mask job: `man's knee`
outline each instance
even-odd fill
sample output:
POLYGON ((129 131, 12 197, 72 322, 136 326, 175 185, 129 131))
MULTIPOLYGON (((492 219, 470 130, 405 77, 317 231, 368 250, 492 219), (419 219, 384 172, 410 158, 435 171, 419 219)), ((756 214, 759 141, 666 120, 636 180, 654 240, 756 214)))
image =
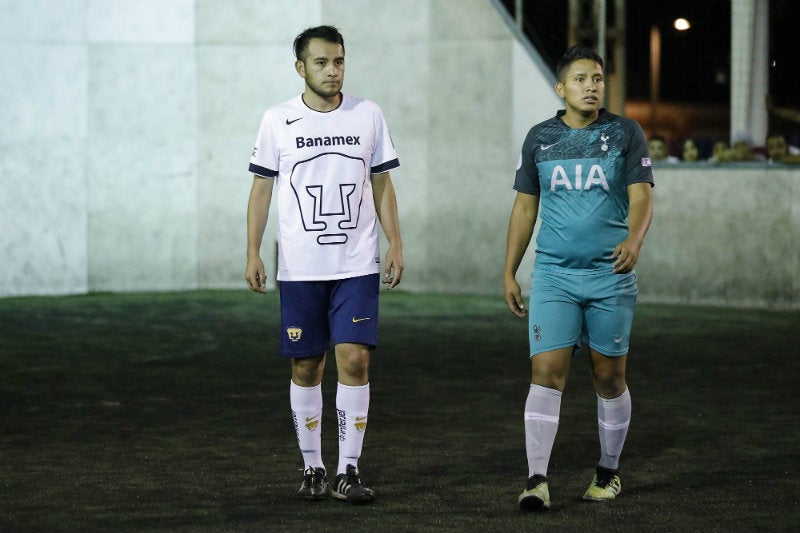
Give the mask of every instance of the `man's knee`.
POLYGON ((324 355, 319 357, 313 357, 297 359, 292 359, 292 379, 295 384, 305 387, 312 387, 317 385, 321 382, 324 369, 324 355))
POLYGON ((532 369, 532 383, 538 385, 563 392, 565 388, 570 368, 572 348, 570 347, 537 354, 531 357, 532 369))
POLYGON ((617 357, 605 356, 593 350, 591 352, 591 367, 595 389, 598 395, 606 399, 610 399, 615 398, 621 395, 627 387, 625 377, 627 356, 619 356, 617 357))
POLYGON ((359 386, 368 383, 369 358, 370 352, 366 346, 359 344, 342 344, 336 346, 336 350, 337 368, 339 376, 339 382, 346 385, 359 386))
POLYGON ((603 398, 608 399, 616 398, 623 394, 626 388, 625 374, 624 369, 604 367, 599 370, 596 366, 593 378, 597 394, 603 398))
POLYGON ((603 380, 599 379, 595 379, 595 386, 597 394, 604 399, 613 399, 618 397, 624 393, 627 387, 624 379, 607 379, 603 380))

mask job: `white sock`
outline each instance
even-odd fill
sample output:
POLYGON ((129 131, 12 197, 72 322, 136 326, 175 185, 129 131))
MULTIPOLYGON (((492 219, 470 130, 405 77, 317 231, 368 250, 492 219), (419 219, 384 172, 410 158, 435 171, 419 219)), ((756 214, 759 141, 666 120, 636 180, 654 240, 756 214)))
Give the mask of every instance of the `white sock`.
POLYGON ((348 386, 338 383, 336 403, 338 418, 339 450, 339 460, 337 474, 345 473, 347 465, 351 464, 357 468, 363 445, 370 399, 370 391, 369 384, 361 386, 348 386))
POLYGON ((632 403, 628 388, 624 393, 616 398, 607 400, 597 396, 597 404, 598 426, 601 451, 599 466, 612 470, 617 470, 621 453, 626 437, 631 418, 632 403))
POLYGON ((526 401, 524 417, 526 448, 526 452, 530 477, 536 474, 546 476, 552 449, 558 428, 562 393, 560 391, 532 384, 526 401))
POLYGON ((321 383, 314 387, 302 387, 290 381, 290 404, 299 447, 302 453, 305 469, 324 467, 321 454, 321 429, 323 401, 321 383))

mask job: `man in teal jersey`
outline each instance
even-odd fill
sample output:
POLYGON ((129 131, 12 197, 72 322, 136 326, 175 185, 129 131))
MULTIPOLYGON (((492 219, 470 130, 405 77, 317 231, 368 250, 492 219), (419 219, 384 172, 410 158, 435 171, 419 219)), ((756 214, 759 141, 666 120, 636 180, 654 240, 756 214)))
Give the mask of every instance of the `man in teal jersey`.
POLYGON ((582 498, 594 501, 610 500, 620 493, 619 460, 630 420, 631 400, 624 375, 637 288, 634 268, 652 217, 652 173, 646 139, 640 126, 633 120, 610 113, 601 108, 604 97, 603 59, 590 49, 577 46, 569 48, 556 66, 556 91, 566 105, 556 116, 532 127, 523 144, 513 187, 517 191, 509 222, 504 275, 504 297, 511 312, 518 317, 529 316, 515 275, 532 237, 536 219, 540 219, 530 301, 529 331, 532 379, 525 406, 524 421, 529 472, 526 487, 517 500, 521 509, 530 511, 550 508, 547 470, 559 422, 560 404, 575 347, 586 345, 597 398, 600 457, 594 478, 582 498))

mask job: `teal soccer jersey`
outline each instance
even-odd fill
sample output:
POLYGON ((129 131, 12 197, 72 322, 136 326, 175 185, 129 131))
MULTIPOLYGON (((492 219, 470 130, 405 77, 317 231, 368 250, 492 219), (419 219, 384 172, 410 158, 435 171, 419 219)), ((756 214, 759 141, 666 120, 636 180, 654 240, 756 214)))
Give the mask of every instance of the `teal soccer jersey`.
POLYGON ((538 196, 541 226, 536 240, 536 268, 559 270, 613 271, 611 255, 616 245, 628 236, 627 216, 629 207, 627 185, 640 182, 654 184, 645 135, 636 121, 601 110, 597 120, 584 128, 574 129, 563 123, 560 117, 564 112, 533 127, 524 141, 516 173, 514 189, 520 192, 538 196))

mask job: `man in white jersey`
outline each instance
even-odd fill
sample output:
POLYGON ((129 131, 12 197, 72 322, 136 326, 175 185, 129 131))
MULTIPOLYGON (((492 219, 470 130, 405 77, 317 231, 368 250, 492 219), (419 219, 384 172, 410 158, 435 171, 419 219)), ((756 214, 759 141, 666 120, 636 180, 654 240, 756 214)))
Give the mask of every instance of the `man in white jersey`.
POLYGON ((339 438, 339 456, 336 477, 330 491, 335 498, 353 503, 367 503, 374 499, 374 492, 362 483, 358 467, 367 421, 370 395, 368 372, 370 350, 377 346, 378 300, 381 273, 378 227, 379 222, 388 241, 383 282, 392 290, 401 280, 404 266, 395 194, 388 171, 400 166, 382 112, 374 102, 342 93, 345 59, 343 39, 336 27, 322 26, 306 29, 294 40, 295 70, 306 81, 303 94, 268 109, 264 114, 250 161, 250 170, 254 175, 247 213, 247 261, 245 278, 251 291, 265 292, 266 271, 259 254, 275 183, 278 208, 278 265, 277 280, 281 304, 281 355, 291 359, 290 405, 305 469, 298 496, 315 501, 329 496, 328 479, 321 452, 322 379, 328 347, 333 343, 338 375, 336 402, 339 438))
POLYGON ((527 511, 543 510, 551 506, 547 470, 559 422, 560 405, 575 345, 586 345, 596 394, 600 457, 593 480, 582 498, 599 502, 615 498, 622 491, 617 469, 631 416, 631 397, 624 378, 634 309, 638 290, 634 268, 652 216, 652 172, 646 139, 639 125, 633 120, 612 114, 601 108, 604 97, 603 61, 594 51, 581 47, 570 47, 556 65, 556 91, 565 103, 565 109, 531 129, 523 144, 514 185, 517 192, 509 223, 504 276, 505 300, 510 311, 518 317, 528 316, 515 275, 530 241, 537 218, 542 222, 536 241, 536 258, 530 294, 529 341, 532 376, 524 413, 528 477, 525 489, 518 497, 518 506, 527 511))

